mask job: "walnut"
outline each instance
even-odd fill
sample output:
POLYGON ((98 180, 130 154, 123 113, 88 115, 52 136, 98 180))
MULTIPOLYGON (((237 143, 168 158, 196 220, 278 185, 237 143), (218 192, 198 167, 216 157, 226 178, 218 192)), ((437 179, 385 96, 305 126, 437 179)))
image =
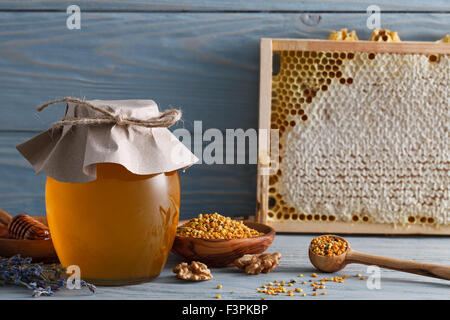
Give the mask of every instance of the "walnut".
POLYGON ((235 260, 234 263, 239 269, 244 269, 247 274, 252 274, 267 273, 271 271, 277 267, 279 263, 281 256, 282 255, 278 252, 274 253, 259 254, 249 255, 245 255, 235 260))
POLYGON ((177 274, 176 276, 181 279, 191 281, 204 281, 212 279, 213 277, 210 271, 206 265, 200 262, 192 261, 190 265, 185 262, 178 264, 172 271, 177 274))

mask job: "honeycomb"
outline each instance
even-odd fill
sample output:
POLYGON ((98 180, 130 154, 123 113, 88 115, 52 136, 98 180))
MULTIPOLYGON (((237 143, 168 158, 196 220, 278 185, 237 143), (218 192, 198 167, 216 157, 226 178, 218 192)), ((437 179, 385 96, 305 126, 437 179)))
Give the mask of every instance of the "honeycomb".
POLYGON ((357 35, 355 30, 352 30, 349 34, 347 30, 348 29, 342 29, 339 31, 332 31, 328 38, 328 40, 333 40, 352 41, 357 41, 358 39, 357 35))
POLYGON ((447 35, 443 37, 443 38, 437 41, 437 42, 442 43, 450 43, 450 36, 448 33, 447 35))
MULTIPOLYGON (((386 29, 374 29, 368 41, 387 42, 402 42, 397 32, 392 32, 386 29)), ((327 40, 353 41, 357 41, 359 40, 354 29, 349 33, 345 28, 338 31, 332 31, 329 36, 327 40)), ((445 37, 437 42, 446 42, 447 40, 445 37)))
POLYGON ((388 42, 401 42, 400 38, 397 33, 398 32, 391 32, 390 30, 384 29, 374 29, 369 40, 369 41, 388 42))
POLYGON ((267 222, 288 221, 292 223, 313 222, 330 222, 375 223, 401 225, 415 224, 436 226, 450 224, 449 205, 450 162, 449 135, 450 114, 449 110, 450 64, 449 55, 441 55, 438 61, 431 62, 427 54, 405 54, 327 51, 273 51, 280 56, 279 72, 272 76, 271 129, 279 129, 279 171, 269 177, 267 222))
MULTIPOLYGON (((430 54, 428 57, 430 62, 438 62, 440 58, 440 55, 436 54, 430 54)), ((435 42, 440 43, 450 43, 450 35, 446 34, 448 35, 445 36, 441 39, 435 42)))

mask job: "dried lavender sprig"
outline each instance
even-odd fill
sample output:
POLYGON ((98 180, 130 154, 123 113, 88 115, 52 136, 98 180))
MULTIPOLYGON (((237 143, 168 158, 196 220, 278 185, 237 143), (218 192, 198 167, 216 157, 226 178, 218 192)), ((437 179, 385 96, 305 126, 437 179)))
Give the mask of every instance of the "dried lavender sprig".
MULTIPOLYGON (((41 263, 32 263, 32 258, 22 258, 19 254, 9 258, 0 258, 0 285, 15 285, 24 287, 33 290, 32 297, 47 296, 51 296, 56 291, 67 285, 66 277, 67 278, 66 270, 61 265, 57 264, 45 265, 41 263)), ((93 293, 95 293, 96 287, 89 283, 82 281, 82 288, 87 288, 93 293)))
POLYGON ((45 289, 40 287, 36 289, 33 290, 32 297, 49 296, 53 295, 54 293, 51 288, 50 286, 45 289))

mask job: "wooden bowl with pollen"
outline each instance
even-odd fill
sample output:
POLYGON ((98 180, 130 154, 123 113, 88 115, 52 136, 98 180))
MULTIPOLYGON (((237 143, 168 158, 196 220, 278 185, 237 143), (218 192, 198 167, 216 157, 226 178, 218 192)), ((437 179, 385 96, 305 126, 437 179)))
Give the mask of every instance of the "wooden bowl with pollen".
MULTIPOLYGON (((246 226, 263 233, 263 235, 251 238, 237 239, 203 239, 176 235, 172 249, 172 252, 181 256, 188 262, 193 261, 198 261, 203 263, 210 267, 223 267, 232 265, 235 259, 247 254, 256 254, 264 252, 271 244, 275 235, 275 231, 272 227, 259 223, 248 221, 243 221, 246 226)), ((189 221, 180 221, 179 226, 180 226, 189 221)))

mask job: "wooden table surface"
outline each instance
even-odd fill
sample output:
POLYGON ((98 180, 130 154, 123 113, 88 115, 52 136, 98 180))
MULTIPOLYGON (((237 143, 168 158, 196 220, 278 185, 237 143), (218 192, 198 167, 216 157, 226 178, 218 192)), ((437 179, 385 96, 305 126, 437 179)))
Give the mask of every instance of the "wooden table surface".
MULTIPOLYGON (((346 275, 350 276, 344 283, 326 282, 326 295, 311 296, 313 292, 309 284, 301 284, 301 281, 317 280, 331 275, 315 271, 308 260, 307 249, 313 235, 296 235, 278 234, 268 252, 282 252, 280 266, 269 274, 248 275, 233 267, 212 269, 213 280, 195 283, 178 280, 172 272, 172 268, 181 261, 179 257, 171 254, 162 274, 150 283, 119 287, 99 287, 95 296, 83 291, 64 290, 51 297, 38 298, 40 299, 174 299, 199 300, 216 299, 216 294, 220 294, 223 299, 260 299, 265 296, 267 300, 276 299, 388 299, 426 299, 450 299, 450 281, 436 279, 384 269, 380 269, 380 289, 368 289, 366 280, 360 280, 356 275, 370 276, 366 266, 353 264, 346 267, 343 271, 335 274, 339 276, 346 275), (299 281, 291 288, 300 287, 307 296, 303 297, 300 292, 291 297, 286 294, 275 296, 268 296, 256 292, 256 288, 271 281, 290 281, 292 278, 299 281), (318 272, 319 278, 311 278, 313 272, 318 272), (216 289, 218 284, 223 285, 222 289, 216 289), (297 277, 301 272, 305 276, 297 277)), ((346 236, 354 249, 368 253, 437 264, 450 265, 450 237, 425 237, 421 238, 402 236, 346 236)), ((25 289, 10 287, 0 288, 0 299, 30 299, 30 292, 25 289)))

